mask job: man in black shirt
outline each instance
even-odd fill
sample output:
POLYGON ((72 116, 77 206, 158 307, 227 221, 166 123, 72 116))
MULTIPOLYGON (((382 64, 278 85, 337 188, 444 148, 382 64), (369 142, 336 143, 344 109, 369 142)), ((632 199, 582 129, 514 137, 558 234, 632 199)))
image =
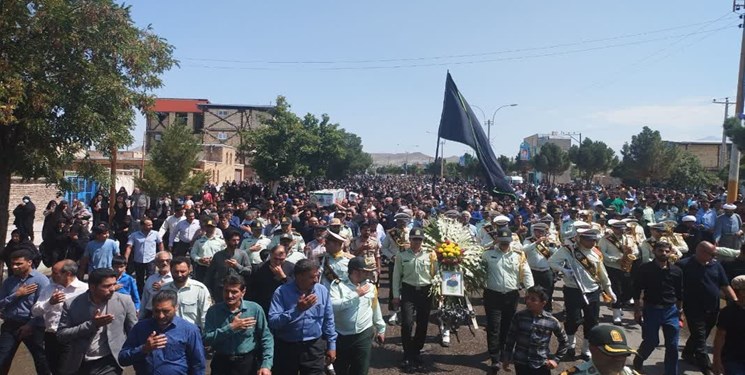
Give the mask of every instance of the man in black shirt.
POLYGON ((711 363, 706 351, 706 341, 717 320, 720 304, 720 290, 730 300, 737 299, 729 285, 729 281, 720 262, 714 259, 717 251, 715 245, 707 241, 703 241, 697 246, 695 255, 684 259, 678 262, 678 266, 683 270, 683 307, 690 334, 682 354, 683 359, 700 367, 701 371, 706 375, 710 374, 711 363))
POLYGON ((721 262, 729 281, 731 282, 734 278, 741 275, 745 275, 745 252, 741 248, 739 256, 733 260, 721 262))
POLYGON ((250 286, 246 294, 246 299, 255 302, 261 306, 267 315, 275 289, 293 279, 293 274, 294 264, 290 262, 286 261, 286 250, 284 246, 280 245, 275 245, 270 251, 269 259, 262 263, 250 277, 250 286))
POLYGON ((677 266, 669 261, 669 256, 675 252, 669 242, 657 242, 653 249, 654 261, 642 264, 635 275, 633 297, 637 302, 634 313, 635 319, 642 327, 642 333, 643 339, 633 363, 635 370, 641 372, 644 360, 646 360, 659 343, 659 329, 662 328, 665 339, 665 374, 678 374, 678 343, 680 331, 680 306, 682 301, 683 271, 677 266), (644 297, 639 299, 643 291, 644 297))

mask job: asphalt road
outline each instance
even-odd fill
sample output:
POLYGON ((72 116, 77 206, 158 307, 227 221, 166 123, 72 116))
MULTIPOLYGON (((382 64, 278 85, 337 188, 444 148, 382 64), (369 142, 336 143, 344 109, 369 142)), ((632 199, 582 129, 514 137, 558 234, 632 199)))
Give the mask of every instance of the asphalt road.
MULTIPOLYGON (((486 351, 486 337, 484 329, 485 321, 484 312, 480 297, 473 297, 472 301, 477 314, 477 319, 480 329, 474 331, 466 327, 461 327, 456 335, 451 338, 451 345, 448 349, 441 346, 437 336, 439 330, 433 317, 428 328, 428 336, 423 359, 428 365, 430 374, 453 374, 462 375, 487 373, 489 363, 486 351)), ((401 373, 398 367, 402 358, 400 326, 388 326, 386 344, 379 346, 374 344, 370 374, 379 374, 384 375, 401 373)), ((34 373, 32 358, 25 346, 21 345, 12 365, 10 374, 24 375, 34 373)), ((664 347, 660 346, 645 363, 645 374, 663 374, 664 347)), ((633 321, 631 312, 626 310, 624 324, 631 347, 637 347, 641 341, 641 330, 633 321)), ((559 284, 554 296, 554 312, 563 310, 562 291, 559 284)), ((612 319, 611 310, 605 305, 601 310, 601 323, 610 323, 612 319)), ((681 360, 681 374, 693 374, 699 372, 681 360)), ((379 296, 388 296, 386 275, 384 273, 379 296)), ((681 332, 680 350, 689 335, 685 327, 681 332)), ((562 371, 576 363, 563 362, 558 368, 562 371)), ((381 304, 387 317, 387 302, 381 304)), ((577 343, 581 343, 581 329, 577 336, 577 343)), ((127 368, 124 374, 134 374, 131 368, 127 368)), ((552 346, 555 350, 557 344, 554 338, 552 346)), ((712 334, 709 341, 710 346, 714 335, 712 334)), ((525 308, 522 304, 517 309, 525 308)), ((665 342, 661 336, 661 342, 665 342)))

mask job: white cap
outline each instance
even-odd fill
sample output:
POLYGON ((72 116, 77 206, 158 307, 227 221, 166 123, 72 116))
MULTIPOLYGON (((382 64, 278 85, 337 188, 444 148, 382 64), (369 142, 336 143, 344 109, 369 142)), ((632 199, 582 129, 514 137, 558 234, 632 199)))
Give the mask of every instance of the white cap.
POLYGON ((696 222, 696 217, 692 215, 687 215, 682 218, 682 222, 696 222))
POLYGON ((502 215, 497 215, 492 221, 495 223, 509 223, 510 220, 509 217, 502 215))
POLYGON ((623 221, 624 220, 610 219, 607 223, 608 225, 616 227, 625 227, 627 226, 627 222, 623 221))
POLYGON ((550 228, 549 227, 547 224, 540 222, 538 223, 532 224, 531 228, 534 230, 538 229, 539 230, 546 231, 550 228))
POLYGON ((600 231, 596 229, 592 228, 581 228, 577 229, 577 234, 581 237, 586 237, 591 238, 596 240, 599 239, 600 235, 600 231))
POLYGON ((737 208, 734 204, 726 203, 728 204, 725 204, 721 207, 725 210, 735 210, 737 208))

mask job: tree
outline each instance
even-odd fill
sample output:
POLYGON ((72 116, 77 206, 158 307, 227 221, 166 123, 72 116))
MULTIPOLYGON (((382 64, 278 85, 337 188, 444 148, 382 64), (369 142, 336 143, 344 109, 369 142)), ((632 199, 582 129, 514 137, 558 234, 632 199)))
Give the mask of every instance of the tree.
POLYGON ((469 178, 477 178, 483 176, 483 171, 479 160, 473 155, 467 153, 463 155, 464 165, 460 166, 464 177, 469 178))
POLYGON ((497 160, 505 174, 516 170, 516 164, 515 160, 504 155, 500 155, 497 160))
POLYGON ((612 176, 621 178, 627 183, 648 185, 653 184, 659 185, 664 183, 668 178, 677 159, 679 153, 677 148, 673 145, 662 141, 659 131, 653 131, 648 127, 645 126, 640 134, 632 136, 631 143, 625 143, 621 151, 622 157, 621 163, 614 169, 612 176))
POLYGON ((0 137, 0 241, 5 243, 11 175, 17 175, 25 179, 46 178, 47 182, 67 187, 63 175, 78 155, 93 147, 106 153, 131 143, 135 109, 143 111, 152 104, 152 90, 161 86, 160 74, 177 64, 172 57, 173 47, 154 33, 151 28, 140 29, 135 26, 130 15, 130 8, 109 0, 87 1, 63 1, 40 0, 34 1, 5 1, 0 8, 0 137))
POLYGON ((569 158, 579 171, 580 178, 586 181, 591 181, 594 176, 599 173, 606 172, 613 169, 617 165, 619 161, 614 151, 603 142, 599 141, 593 141, 589 138, 585 138, 579 146, 572 146, 569 151, 569 158))
POLYGON ((691 190, 698 191, 702 188, 717 184, 718 180, 717 176, 705 170, 697 157, 687 152, 680 152, 680 153, 673 167, 666 185, 671 188, 681 190, 691 190))
POLYGON ((265 126, 253 132, 246 144, 240 147, 242 151, 254 154, 251 164, 261 178, 269 182, 276 182, 286 176, 339 179, 352 174, 364 173, 372 164, 372 157, 363 151, 360 137, 341 128, 339 124, 330 122, 330 115, 323 114, 320 119, 309 113, 301 119, 290 111, 290 106, 284 97, 279 96, 272 118, 266 121, 265 126))
POLYGON ((542 173, 546 174, 546 180, 551 183, 555 183, 556 176, 564 172, 569 169, 570 163, 568 154, 557 145, 552 143, 547 143, 541 147, 539 152, 535 157, 534 163, 535 169, 542 173))
POLYGON ((303 161, 303 157, 312 153, 314 145, 313 140, 309 140, 310 136, 298 117, 290 111, 290 106, 283 96, 278 96, 272 117, 266 121, 265 125, 254 131, 253 135, 250 139, 250 148, 254 154, 251 160, 251 165, 259 176, 265 181, 275 185, 284 177, 290 176, 301 177, 307 176, 311 172, 308 166, 303 161))
POLYGON ((168 126, 163 133, 161 140, 153 145, 150 152, 150 163, 145 167, 143 178, 136 178, 135 183, 145 192, 152 197, 158 197, 168 192, 173 197, 197 193, 209 179, 208 174, 202 171, 193 171, 198 165, 199 153, 194 151, 200 149, 201 145, 193 135, 191 129, 184 123, 168 126))

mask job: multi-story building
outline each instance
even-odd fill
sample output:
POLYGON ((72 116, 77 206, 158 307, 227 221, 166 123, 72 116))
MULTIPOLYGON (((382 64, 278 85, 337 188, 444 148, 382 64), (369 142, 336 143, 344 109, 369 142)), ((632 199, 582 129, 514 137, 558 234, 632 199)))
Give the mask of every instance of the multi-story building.
POLYGON ((243 142, 243 137, 249 132, 261 126, 265 120, 271 117, 271 113, 274 107, 266 105, 233 105, 212 103, 207 99, 157 98, 152 109, 153 114, 147 117, 146 146, 148 152, 155 142, 159 141, 164 130, 173 124, 182 123, 187 125, 203 146, 200 158, 200 169, 208 171, 213 175, 211 181, 219 183, 228 180, 241 180, 252 175, 252 171, 247 169, 248 161, 245 156, 238 152, 239 147, 243 142))
MULTIPOLYGON (((520 157, 532 158, 539 153, 542 146, 549 143, 557 145, 564 151, 568 152, 571 146, 572 139, 568 135, 563 135, 555 131, 548 134, 535 134, 525 138, 520 148, 520 157)), ((570 170, 568 170, 560 175, 556 176, 556 183, 566 183, 571 181, 571 175, 570 170)), ((540 181, 542 177, 540 172, 534 171, 530 171, 528 174, 528 181, 540 181)))

